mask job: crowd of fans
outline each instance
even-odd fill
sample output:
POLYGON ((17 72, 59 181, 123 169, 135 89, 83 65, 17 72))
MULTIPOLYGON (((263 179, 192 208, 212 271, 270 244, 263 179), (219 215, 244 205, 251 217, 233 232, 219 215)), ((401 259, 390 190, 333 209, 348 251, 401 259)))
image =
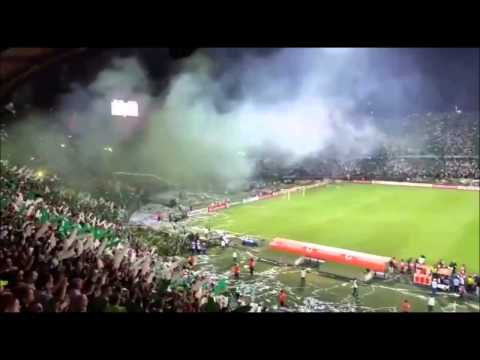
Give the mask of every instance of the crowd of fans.
POLYGON ((163 257, 158 255, 154 248, 149 248, 139 240, 133 238, 123 223, 124 209, 103 199, 93 199, 87 195, 64 191, 56 178, 37 174, 24 167, 19 169, 2 162, 0 181, 1 217, 0 238, 0 312, 119 312, 220 311, 233 310, 242 305, 238 295, 232 294, 231 299, 225 296, 224 284, 216 279, 207 278, 193 269, 193 265, 178 257, 163 257))
MULTIPOLYGON (((1 161, 0 184, 0 312, 170 312, 229 311, 243 309, 245 304, 237 293, 228 291, 224 280, 206 276, 195 269, 194 261, 178 257, 161 256, 140 240, 134 238, 125 224, 128 216, 125 207, 103 198, 94 198, 90 195, 65 189, 57 177, 38 173, 24 167, 18 168, 1 161)), ((356 160, 321 159, 315 166, 317 176, 353 179, 357 178, 411 180, 480 179, 478 157, 478 120, 448 115, 439 119, 428 118, 424 121, 415 123, 424 147, 416 151, 395 145, 387 146, 376 156, 356 160)), ((464 269, 448 277, 435 276, 435 284, 448 283, 449 289, 460 294, 478 293, 480 288, 478 275, 466 275, 464 269)), ((401 260, 400 270, 410 271, 401 260)), ((281 303, 286 301, 286 294, 281 293, 281 303)))
POLYGON ((455 113, 439 114, 414 115, 403 120, 401 128, 389 134, 386 128, 387 140, 368 157, 354 158, 339 157, 332 155, 321 154, 303 163, 303 169, 307 170, 308 176, 331 178, 354 179, 369 179, 402 181, 411 180, 430 182, 435 181, 455 181, 459 179, 480 179, 479 156, 479 125, 478 114, 463 114, 455 113))
POLYGON ((406 260, 402 259, 398 261, 394 258, 390 261, 389 267, 389 271, 412 276, 417 273, 430 273, 432 278, 431 289, 432 287, 432 295, 436 295, 438 291, 443 291, 455 294, 462 298, 469 295, 474 296, 480 296, 480 275, 473 273, 468 273, 465 265, 463 264, 459 267, 455 261, 447 262, 441 259, 435 263, 430 267, 426 266, 426 259, 423 255, 416 259, 410 258, 406 260))

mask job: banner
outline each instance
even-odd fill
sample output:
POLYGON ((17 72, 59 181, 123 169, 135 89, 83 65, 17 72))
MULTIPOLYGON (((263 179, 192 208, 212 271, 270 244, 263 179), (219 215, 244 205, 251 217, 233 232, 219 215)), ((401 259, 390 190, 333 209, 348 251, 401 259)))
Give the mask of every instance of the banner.
POLYGON ((263 196, 258 196, 259 200, 267 199, 279 196, 280 194, 280 192, 272 192, 271 194, 261 195, 263 196))
POLYGON ((228 208, 229 207, 229 203, 228 202, 225 202, 221 203, 217 203, 213 204, 208 207, 208 212, 212 212, 228 208))
POLYGON ((458 191, 459 190, 472 191, 480 191, 480 187, 470 186, 457 186, 458 191))
POLYGON ((389 181, 377 181, 375 180, 370 182, 373 184, 387 185, 394 186, 398 186, 415 187, 419 187, 432 188, 432 184, 420 183, 401 182, 389 181))
POLYGON ((443 189, 455 189, 455 191, 458 187, 457 186, 449 185, 448 185, 435 184, 431 186, 434 188, 443 189))

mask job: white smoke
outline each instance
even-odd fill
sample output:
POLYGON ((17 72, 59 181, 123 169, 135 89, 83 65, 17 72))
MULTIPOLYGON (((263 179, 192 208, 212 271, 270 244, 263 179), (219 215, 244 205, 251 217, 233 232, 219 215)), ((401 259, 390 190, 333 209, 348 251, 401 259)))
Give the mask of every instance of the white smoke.
MULTIPOLYGON (((102 153, 102 158, 115 158, 114 171, 140 170, 164 177, 170 181, 188 184, 213 181, 229 183, 236 179, 249 177, 254 167, 246 155, 250 149, 265 146, 290 154, 297 160, 333 147, 339 155, 367 154, 379 144, 383 137, 370 118, 357 112, 359 104, 366 102, 369 94, 382 80, 375 72, 371 60, 371 49, 283 49, 264 56, 246 54, 232 63, 225 60, 233 49, 199 51, 191 57, 180 62, 166 89, 158 96, 152 95, 152 83, 146 71, 136 58, 116 59, 88 86, 72 84, 70 93, 63 98, 61 107, 55 115, 68 125, 74 108, 78 113, 71 131, 82 139, 77 148, 76 163, 71 163, 58 154, 58 144, 44 144, 40 147, 43 153, 57 154, 52 159, 62 158, 62 164, 96 166, 101 166, 95 158, 97 152, 108 147, 114 150, 102 153), (140 117, 124 119, 112 118, 109 113, 110 101, 115 98, 139 101, 140 117), (131 140, 135 134, 141 136, 141 141, 131 140), (138 141, 133 145, 125 146, 130 141, 138 141)), ((401 101, 401 89, 392 89, 401 101)))

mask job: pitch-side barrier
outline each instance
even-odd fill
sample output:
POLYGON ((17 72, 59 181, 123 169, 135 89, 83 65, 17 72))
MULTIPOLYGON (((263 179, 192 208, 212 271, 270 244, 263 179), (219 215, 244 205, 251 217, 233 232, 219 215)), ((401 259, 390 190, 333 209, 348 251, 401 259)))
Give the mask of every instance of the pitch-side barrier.
POLYGON ((350 183, 359 184, 372 184, 392 186, 415 187, 427 188, 444 189, 460 190, 469 191, 480 191, 480 187, 476 186, 463 186, 457 185, 435 184, 426 183, 404 182, 387 181, 375 180, 354 180, 350 183))

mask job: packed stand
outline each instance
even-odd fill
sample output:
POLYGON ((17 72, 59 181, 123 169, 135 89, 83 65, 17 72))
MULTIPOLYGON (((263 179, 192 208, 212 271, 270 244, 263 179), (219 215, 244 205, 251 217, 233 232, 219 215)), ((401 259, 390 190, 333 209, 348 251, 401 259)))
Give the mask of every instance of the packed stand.
POLYGON ((19 169, 2 162, 0 181, 1 218, 0 237, 0 312, 152 312, 175 311, 221 311, 231 310, 242 305, 234 295, 229 302, 221 285, 193 270, 193 264, 186 263, 185 259, 174 257, 167 258, 157 255, 154 248, 148 248, 139 240, 133 238, 123 223, 123 209, 102 199, 93 199, 87 195, 66 191, 60 187, 59 180, 55 177, 41 176, 24 167, 19 169))

